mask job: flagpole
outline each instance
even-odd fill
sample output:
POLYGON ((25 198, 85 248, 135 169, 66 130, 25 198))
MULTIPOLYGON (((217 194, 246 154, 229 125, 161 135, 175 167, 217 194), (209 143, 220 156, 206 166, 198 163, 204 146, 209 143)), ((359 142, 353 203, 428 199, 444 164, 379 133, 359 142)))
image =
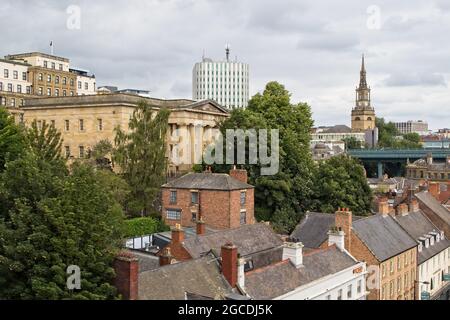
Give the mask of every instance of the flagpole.
POLYGON ((54 55, 54 50, 53 41, 50 42, 51 51, 51 55, 54 55))

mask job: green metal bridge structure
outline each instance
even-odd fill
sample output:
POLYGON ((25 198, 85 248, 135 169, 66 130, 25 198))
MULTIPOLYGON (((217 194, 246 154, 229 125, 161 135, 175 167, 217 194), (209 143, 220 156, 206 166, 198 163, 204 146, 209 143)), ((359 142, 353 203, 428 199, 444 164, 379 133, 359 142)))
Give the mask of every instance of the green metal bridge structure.
POLYGON ((432 155, 434 160, 443 160, 444 163, 449 155, 450 157, 450 148, 434 149, 426 148, 428 149, 353 149, 347 150, 347 154, 353 157, 361 160, 364 164, 373 163, 377 163, 377 169, 378 177, 381 178, 383 174, 383 165, 387 163, 395 163, 402 162, 406 164, 409 160, 411 162, 422 158, 426 158, 428 154, 432 155))

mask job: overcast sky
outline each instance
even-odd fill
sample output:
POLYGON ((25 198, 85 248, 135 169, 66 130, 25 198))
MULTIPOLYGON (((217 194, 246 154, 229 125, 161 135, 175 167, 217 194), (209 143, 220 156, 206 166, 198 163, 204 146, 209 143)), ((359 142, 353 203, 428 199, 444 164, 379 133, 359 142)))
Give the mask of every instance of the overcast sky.
POLYGON ((355 88, 358 83, 361 54, 365 52, 368 83, 372 89, 372 102, 378 116, 394 121, 423 119, 428 121, 432 129, 450 126, 450 0, 408 0, 402 1, 370 0, 324 1, 320 0, 134 0, 58 1, 0 0, 1 55, 33 51, 50 52, 49 41, 54 40, 55 54, 70 58, 71 65, 92 71, 97 76, 97 85, 113 85, 151 90, 154 97, 167 98, 191 98, 192 66, 201 59, 202 52, 214 59, 224 59, 224 44, 231 43, 232 57, 250 64, 250 86, 252 95, 262 90, 268 81, 278 80, 290 91, 294 102, 306 102, 312 106, 315 125, 350 124, 350 111, 354 104, 355 88), (80 7, 80 23, 77 29, 76 9, 67 13, 68 6, 80 7))

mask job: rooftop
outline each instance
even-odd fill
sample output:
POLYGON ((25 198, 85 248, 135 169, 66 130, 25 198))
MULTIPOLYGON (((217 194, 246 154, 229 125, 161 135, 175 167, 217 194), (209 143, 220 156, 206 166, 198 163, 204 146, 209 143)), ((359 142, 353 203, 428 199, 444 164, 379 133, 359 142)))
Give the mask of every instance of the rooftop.
POLYGON ((165 188, 191 189, 208 190, 222 190, 227 191, 254 188, 252 185, 245 183, 231 177, 230 175, 222 173, 205 173, 189 173, 181 177, 163 185, 162 187, 165 188))
POLYGON ((283 242, 273 231, 270 226, 263 223, 258 223, 250 225, 244 225, 237 228, 223 230, 199 236, 190 237, 184 240, 184 246, 185 248, 194 259, 212 250, 215 252, 219 253, 223 244, 231 242, 238 247, 238 253, 242 256, 246 256, 255 253, 271 249, 282 246, 283 242))
POLYGON ((405 251, 417 246, 416 241, 389 215, 386 216, 380 215, 373 216, 358 220, 353 222, 353 229, 360 240, 364 243, 380 262, 384 261, 405 251))
POLYGON ((447 209, 432 196, 429 192, 425 191, 415 194, 415 196, 421 203, 427 207, 432 211, 439 217, 448 224, 450 225, 450 211, 447 209))
POLYGON ((233 293, 233 290, 221 273, 217 257, 210 253, 203 257, 179 263, 169 265, 153 270, 146 271, 139 274, 139 278, 138 295, 140 300, 184 300, 187 293, 193 295, 207 299, 224 299, 229 294, 233 293))
MULTIPOLYGON (((412 237, 417 241, 419 238, 427 235, 431 232, 439 232, 438 228, 427 218, 421 210, 415 212, 410 212, 405 215, 398 215, 394 218, 408 234, 412 237)), ((420 264, 434 256, 446 248, 450 247, 450 240, 446 239, 443 239, 426 248, 423 246, 422 251, 418 252, 418 263, 420 264)))
POLYGON ((69 59, 62 57, 48 54, 39 52, 29 52, 31 53, 12 54, 5 57, 7 59, 24 59, 28 57, 30 57, 37 56, 46 58, 60 61, 69 63, 69 59))
MULTIPOLYGON (((335 215, 327 213, 307 213, 302 219, 300 223, 296 227, 290 236, 294 240, 302 243, 307 248, 317 248, 328 239, 328 232, 335 223, 335 215)), ((353 215, 353 221, 363 218, 362 217, 353 215)))
POLYGON ((282 261, 247 273, 245 279, 245 288, 249 295, 258 300, 273 299, 295 290, 297 288, 316 280, 343 270, 358 263, 346 253, 340 250, 334 245, 324 249, 314 250, 309 253, 305 253, 303 259, 303 266, 297 269, 289 260, 282 261))

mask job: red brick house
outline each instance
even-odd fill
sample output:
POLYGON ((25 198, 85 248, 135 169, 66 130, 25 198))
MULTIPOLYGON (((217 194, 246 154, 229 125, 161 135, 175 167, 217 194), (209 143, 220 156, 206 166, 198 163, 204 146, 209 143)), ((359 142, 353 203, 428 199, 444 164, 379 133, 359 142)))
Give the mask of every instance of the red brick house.
POLYGON ((205 224, 213 228, 220 229, 236 228, 242 225, 255 223, 254 212, 254 186, 247 184, 247 174, 246 170, 236 169, 232 169, 229 175, 209 172, 197 173, 189 173, 162 186, 162 216, 166 224, 172 226, 179 224, 184 227, 195 226, 197 221, 201 218, 205 224))

